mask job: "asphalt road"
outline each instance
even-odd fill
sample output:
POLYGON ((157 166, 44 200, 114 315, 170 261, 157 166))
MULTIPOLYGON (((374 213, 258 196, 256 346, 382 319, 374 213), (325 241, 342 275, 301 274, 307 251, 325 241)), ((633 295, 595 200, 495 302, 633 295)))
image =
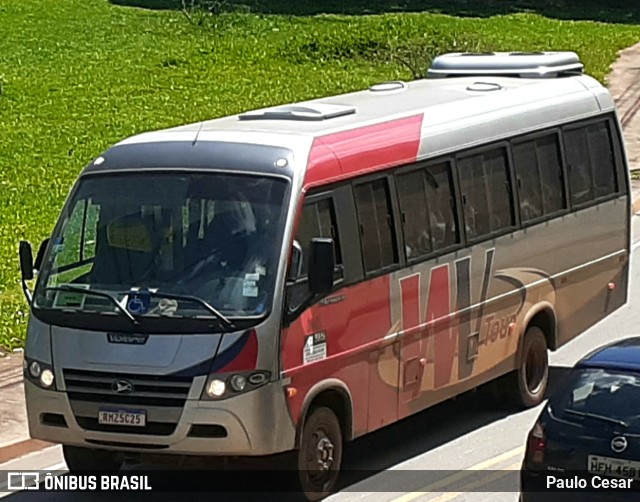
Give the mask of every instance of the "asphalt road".
MULTIPOLYGON (((328 499, 333 502, 352 502, 356 501, 391 502, 430 501, 517 502, 518 471, 523 457, 525 439, 541 408, 515 413, 501 406, 486 389, 461 396, 349 444, 345 453, 345 468, 340 491, 328 499)), ((626 306, 573 341, 551 355, 551 392, 573 364, 591 350, 614 340, 640 334, 640 295, 634 293, 640 282, 639 241, 632 254, 630 300, 626 306)), ((215 494, 216 479, 212 477, 213 493, 199 494, 123 493, 56 493, 34 492, 0 493, 7 502, 61 502, 90 500, 94 502, 136 501, 147 499, 155 502, 181 500, 192 502, 238 500, 300 500, 295 495, 269 493, 241 496, 229 493, 215 494)), ((20 471, 41 469, 65 470, 60 447, 53 447, 0 466, 0 470, 20 471)), ((640 239, 640 217, 634 217, 634 241, 640 239)), ((251 474, 247 474, 247 486, 251 485, 251 474)))

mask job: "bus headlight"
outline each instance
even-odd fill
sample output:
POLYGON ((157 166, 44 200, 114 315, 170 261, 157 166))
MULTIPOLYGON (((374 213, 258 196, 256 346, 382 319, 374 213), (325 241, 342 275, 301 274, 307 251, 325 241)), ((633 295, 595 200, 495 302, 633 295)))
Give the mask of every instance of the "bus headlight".
POLYGON ((249 370, 230 374, 211 374, 206 382, 200 399, 211 400, 220 400, 230 398, 236 395, 245 393, 267 384, 270 379, 270 372, 262 370, 249 370))
POLYGON ((224 381, 217 379, 212 379, 208 384, 206 388, 206 392, 209 397, 214 398, 219 398, 225 393, 226 389, 226 385, 224 381))
POLYGON ((40 377, 42 372, 40 364, 37 361, 33 361, 29 366, 29 371, 31 376, 36 379, 40 377))
POLYGON ((230 385, 233 390, 237 392, 241 392, 245 389, 247 382, 246 378, 242 375, 236 374, 231 377, 230 381, 230 385))
POLYGON ((28 358, 25 358, 23 363, 25 368, 24 374, 24 378, 34 384, 43 389, 51 390, 55 390, 55 380, 53 368, 50 364, 28 358))
POLYGON ((44 369, 46 370, 43 370, 40 376, 40 382, 42 386, 46 388, 50 388, 52 385, 54 381, 54 375, 52 371, 48 369, 44 369))

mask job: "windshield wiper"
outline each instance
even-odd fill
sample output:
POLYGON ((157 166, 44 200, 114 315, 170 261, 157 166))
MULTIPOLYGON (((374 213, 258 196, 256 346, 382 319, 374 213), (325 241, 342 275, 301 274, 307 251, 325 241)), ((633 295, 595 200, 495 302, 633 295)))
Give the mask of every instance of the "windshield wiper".
POLYGON ((628 423, 624 421, 617 419, 601 415, 588 412, 585 412, 569 408, 565 408, 563 411, 566 413, 575 415, 580 416, 586 418, 591 418, 609 422, 614 424, 623 426, 624 428, 628 427, 628 423))
POLYGON ((117 309, 129 319, 133 323, 137 325, 139 323, 132 314, 125 309, 118 301, 115 296, 108 293, 94 290, 70 286, 59 286, 55 287, 46 287, 44 291, 54 291, 71 292, 89 295, 108 299, 115 305, 117 309))
POLYGON ((129 295, 138 293, 143 294, 147 294, 152 297, 187 301, 199 304, 201 306, 222 322, 229 329, 235 328, 234 324, 218 310, 201 298, 194 296, 174 294, 172 293, 155 292, 148 290, 134 291, 123 293, 129 295))

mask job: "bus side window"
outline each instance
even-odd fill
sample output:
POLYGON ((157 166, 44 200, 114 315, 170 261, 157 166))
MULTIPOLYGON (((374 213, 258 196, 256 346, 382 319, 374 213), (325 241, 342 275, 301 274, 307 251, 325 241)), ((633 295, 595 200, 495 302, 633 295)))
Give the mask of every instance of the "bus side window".
POLYGON ((518 143, 513 146, 513 155, 519 193, 521 217, 524 223, 556 212, 567 207, 564 195, 562 167, 557 134, 550 135, 533 139, 518 143))
POLYGON ((612 146, 611 135, 606 122, 602 121, 566 131, 564 135, 566 154, 569 170, 569 176, 572 204, 577 205, 589 202, 618 192, 614 155, 612 146))
POLYGON ((508 174, 506 150, 502 147, 460 159, 458 165, 467 235, 467 239, 475 239, 511 227, 515 225, 513 206, 513 199, 511 195, 508 174))
POLYGON ((448 247, 459 242, 459 235, 452 200, 452 186, 449 163, 442 163, 396 176, 405 242, 406 257, 410 260, 448 247))
POLYGON ((565 181, 562 166, 561 153, 558 135, 554 134, 536 140, 536 150, 542 188, 542 197, 545 216, 567 208, 567 201, 565 195, 564 185, 565 181))
POLYGON ((436 251, 443 249, 460 242, 459 231, 456 218, 455 207, 453 200, 453 184, 449 162, 440 164, 428 167, 426 171, 426 189, 427 197, 430 202, 430 215, 433 244, 433 250, 436 251))
POLYGON ((342 275, 342 257, 339 236, 337 230, 336 219, 332 198, 324 198, 316 202, 308 203, 304 206, 295 239, 302 250, 302 263, 300 268, 301 272, 290 289, 289 296, 289 307, 293 309, 300 305, 308 296, 309 292, 307 283, 309 247, 312 239, 318 237, 326 237, 334 239, 334 248, 336 263, 336 269, 334 279, 340 279, 342 275))
POLYGON ((410 260, 431 253, 433 249, 431 225, 429 217, 430 209, 425 187, 425 175, 422 169, 397 176, 397 186, 402 216, 406 256, 410 260))
POLYGON ((584 128, 580 128, 567 131, 564 134, 565 147, 572 204, 578 205, 592 201, 594 197, 592 174, 589 159, 589 147, 586 132, 584 128))
POLYGON ((302 268, 301 277, 305 277, 308 272, 308 265, 309 247, 312 239, 318 237, 325 237, 334 239, 334 249, 336 261, 336 265, 342 265, 341 252, 332 200, 328 198, 304 206, 296 238, 302 249, 303 253, 302 268))
POLYGON ((595 194, 597 198, 610 195, 618 192, 615 160, 610 133, 607 122, 602 122, 591 125, 587 128, 587 134, 592 166, 595 194))
POLYGON ((388 182, 386 178, 376 180, 354 186, 355 198, 358 220, 360 226, 365 272, 370 273, 383 269, 399 262, 388 182))

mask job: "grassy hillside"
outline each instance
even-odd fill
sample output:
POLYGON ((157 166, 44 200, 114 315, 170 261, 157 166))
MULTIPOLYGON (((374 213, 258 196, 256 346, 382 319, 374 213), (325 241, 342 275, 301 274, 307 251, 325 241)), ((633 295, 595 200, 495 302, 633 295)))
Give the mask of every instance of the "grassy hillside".
POLYGON ((387 79, 408 79, 425 69, 432 54, 452 50, 575 50, 581 55, 590 73, 603 81, 618 51, 640 39, 640 26, 628 23, 618 25, 554 20, 535 14, 517 14, 486 18, 459 18, 433 13, 402 13, 367 16, 268 14, 239 13, 205 16, 192 12, 192 22, 179 10, 146 10, 99 0, 0 0, 0 346, 9 349, 21 345, 26 323, 26 305, 19 286, 17 243, 26 238, 36 245, 50 232, 69 188, 82 167, 110 144, 135 133, 237 112, 246 109, 354 90, 387 79))

